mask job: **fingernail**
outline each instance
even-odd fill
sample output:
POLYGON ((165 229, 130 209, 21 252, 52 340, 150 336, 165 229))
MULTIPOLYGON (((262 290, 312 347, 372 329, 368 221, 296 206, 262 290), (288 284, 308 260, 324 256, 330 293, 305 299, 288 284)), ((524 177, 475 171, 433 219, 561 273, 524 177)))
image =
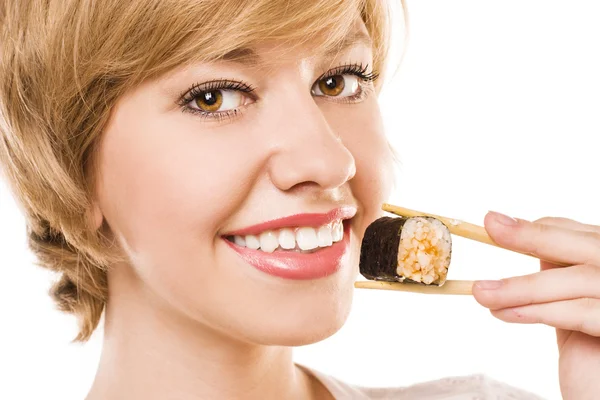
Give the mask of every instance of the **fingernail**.
POLYGON ((478 288, 486 290, 490 290, 497 289, 501 287, 503 283, 503 281, 499 280, 482 280, 484 281, 479 281, 475 282, 475 284, 478 288))
POLYGON ((515 219, 506 215, 493 211, 489 211, 489 214, 493 217, 495 221, 503 225, 508 226, 514 226, 518 224, 518 221, 515 219))

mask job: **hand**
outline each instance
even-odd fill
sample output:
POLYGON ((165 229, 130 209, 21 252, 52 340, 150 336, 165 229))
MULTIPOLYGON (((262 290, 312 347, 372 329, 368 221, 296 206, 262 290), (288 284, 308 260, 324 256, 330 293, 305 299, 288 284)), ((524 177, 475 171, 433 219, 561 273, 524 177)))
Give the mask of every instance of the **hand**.
POLYGON ((475 299, 496 317, 504 321, 514 323, 542 323, 556 328, 559 355, 559 375, 561 391, 564 399, 600 399, 600 227, 560 218, 545 218, 532 222, 512 218, 492 212, 485 217, 485 227, 492 239, 502 247, 529 254, 541 260, 541 271, 530 275, 509 278, 498 281, 482 281, 475 284, 473 291, 475 299))

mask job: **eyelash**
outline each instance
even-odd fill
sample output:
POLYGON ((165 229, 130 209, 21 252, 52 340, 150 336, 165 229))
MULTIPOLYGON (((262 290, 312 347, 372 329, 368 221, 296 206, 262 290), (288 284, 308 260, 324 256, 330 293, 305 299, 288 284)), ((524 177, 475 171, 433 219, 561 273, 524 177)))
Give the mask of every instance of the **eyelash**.
MULTIPOLYGON (((253 86, 241 81, 226 79, 196 84, 185 92, 181 94, 178 104, 182 109, 183 112, 187 112, 198 115, 203 118, 208 118, 220 121, 227 119, 234 118, 240 113, 240 109, 236 109, 218 112, 207 112, 189 107, 188 104, 204 93, 217 90, 232 90, 239 91, 249 96, 256 101, 258 97, 254 94, 255 90, 253 86)), ((349 103, 353 103, 363 99, 366 95, 370 94, 370 86, 365 85, 376 81, 380 75, 376 72, 367 73, 369 66, 368 64, 364 66, 360 63, 351 63, 339 66, 327 72, 319 77, 316 82, 338 75, 356 75, 362 82, 358 94, 335 101, 349 103)))
POLYGON ((377 80, 379 76, 379 74, 375 72, 367 73, 370 65, 362 66, 364 64, 352 63, 342 65, 331 70, 320 76, 317 80, 318 81, 334 76, 339 75, 355 75, 361 79, 365 83, 373 82, 377 80))

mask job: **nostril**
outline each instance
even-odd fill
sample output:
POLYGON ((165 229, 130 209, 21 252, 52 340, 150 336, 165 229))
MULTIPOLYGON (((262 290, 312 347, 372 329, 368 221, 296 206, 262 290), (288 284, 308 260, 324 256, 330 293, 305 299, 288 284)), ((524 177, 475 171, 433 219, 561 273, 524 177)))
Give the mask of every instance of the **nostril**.
POLYGON ((321 187, 318 183, 310 181, 305 181, 303 182, 297 183, 292 186, 288 189, 286 190, 290 191, 294 191, 298 192, 307 191, 318 189, 321 187))

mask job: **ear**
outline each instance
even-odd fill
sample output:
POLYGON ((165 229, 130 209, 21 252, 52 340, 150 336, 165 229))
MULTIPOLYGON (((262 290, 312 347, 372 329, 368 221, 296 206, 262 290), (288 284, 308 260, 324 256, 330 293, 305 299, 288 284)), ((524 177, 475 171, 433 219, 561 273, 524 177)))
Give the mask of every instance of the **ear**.
POLYGON ((88 216, 90 225, 93 229, 95 231, 101 228, 102 224, 103 224, 104 218, 103 214, 97 201, 94 201, 90 210, 89 211, 88 216))

